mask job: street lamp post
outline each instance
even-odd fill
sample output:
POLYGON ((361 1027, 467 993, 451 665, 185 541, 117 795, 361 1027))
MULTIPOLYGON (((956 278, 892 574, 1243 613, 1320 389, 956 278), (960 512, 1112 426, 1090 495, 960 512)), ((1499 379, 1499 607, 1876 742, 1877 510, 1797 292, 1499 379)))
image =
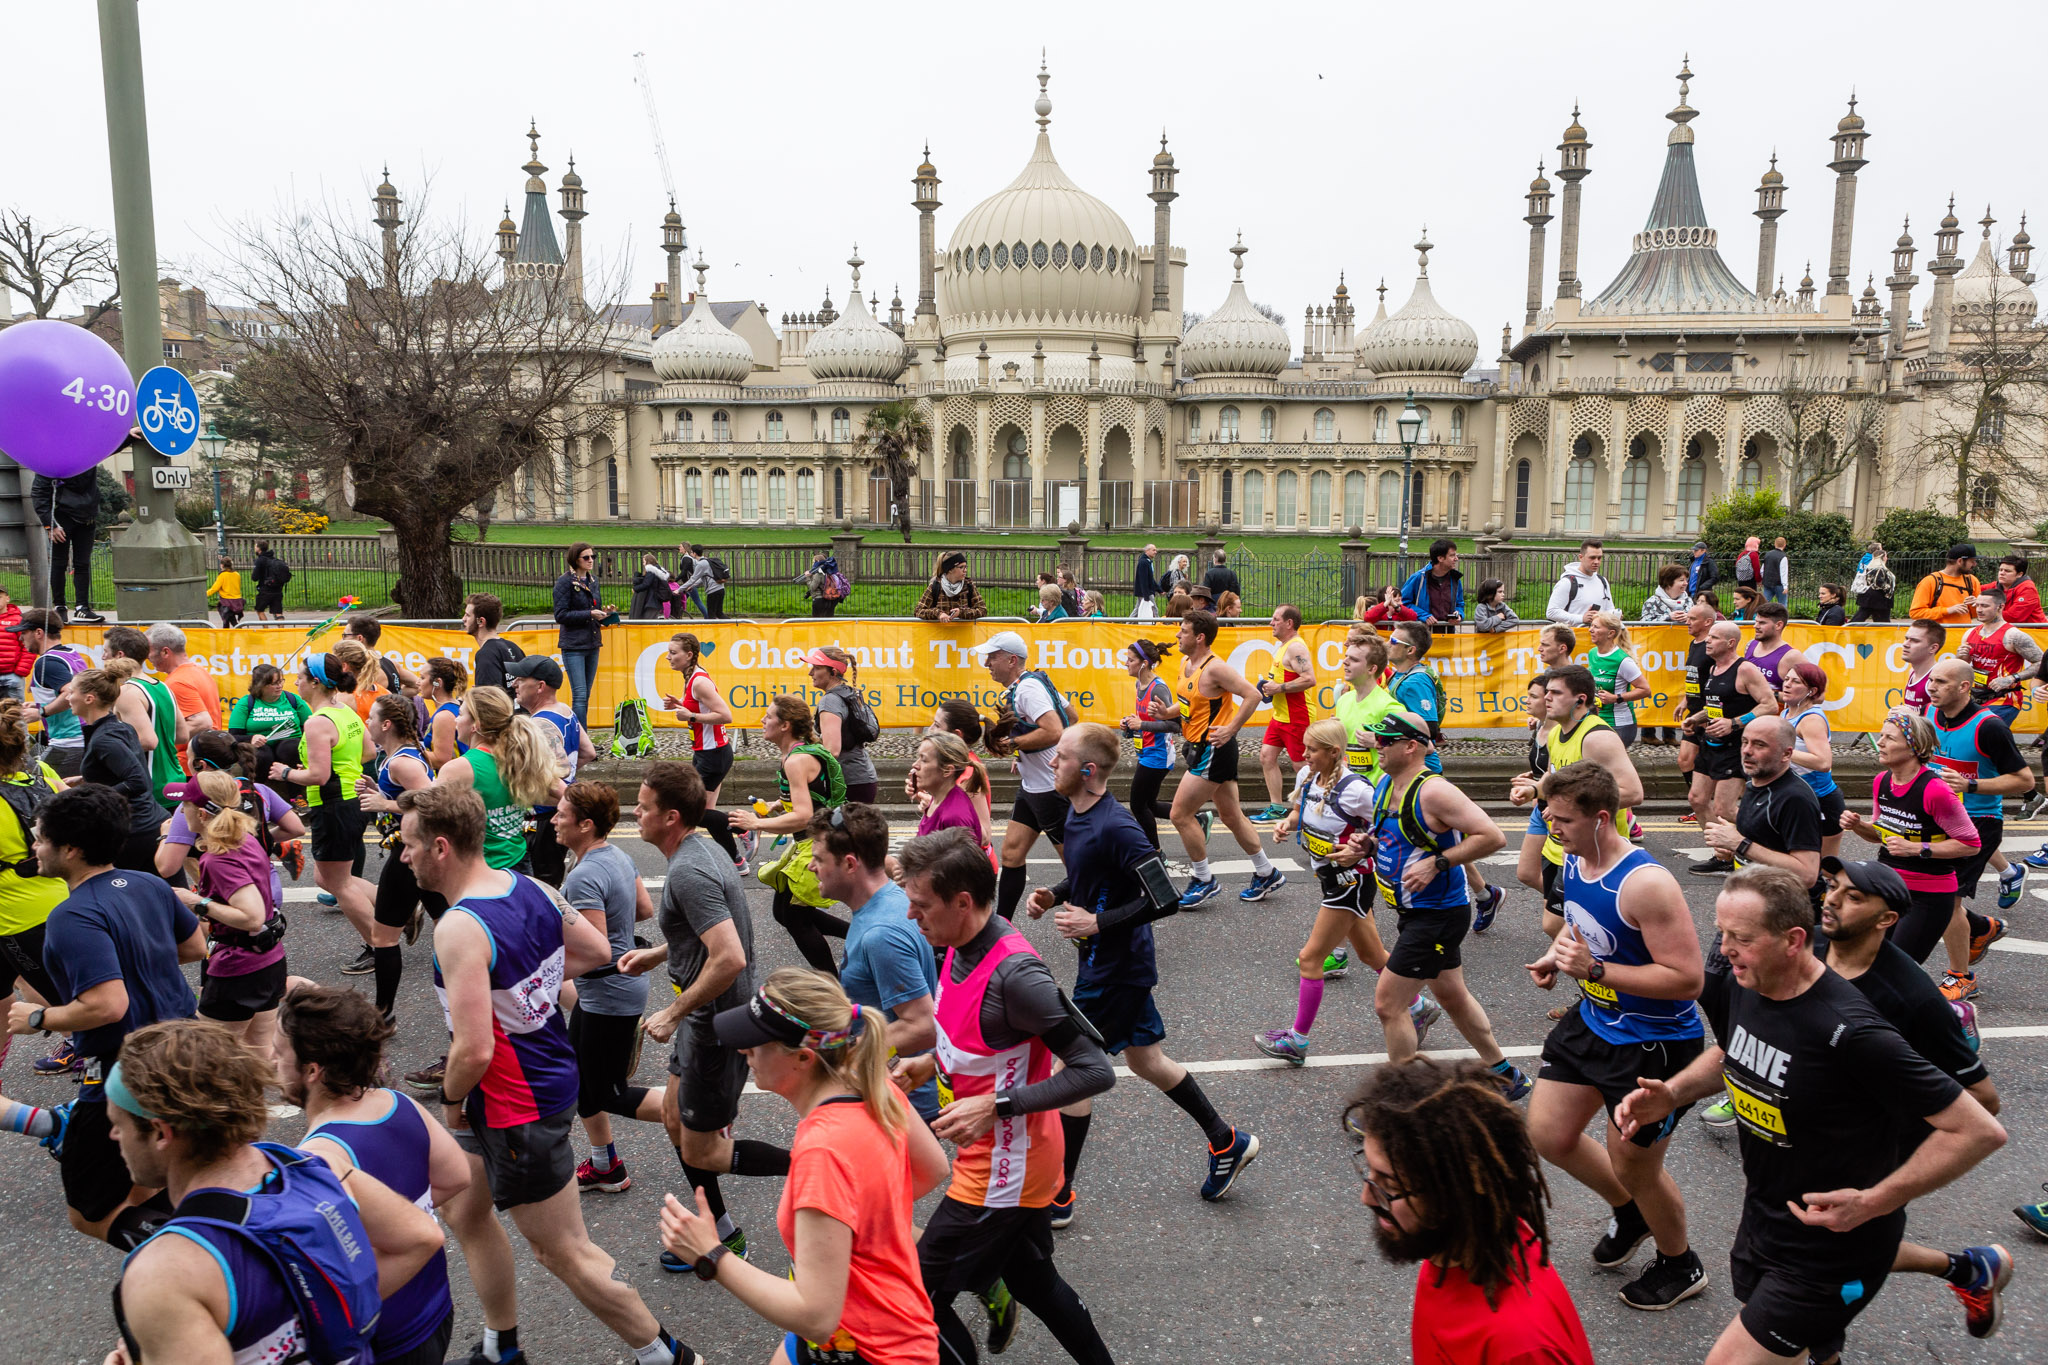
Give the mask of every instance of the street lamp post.
POLYGON ((226 558, 226 549, 221 468, 219 463, 229 440, 218 433, 214 421, 210 418, 198 443, 205 449, 211 464, 217 557, 226 558))
POLYGON ((1420 437, 1424 419, 1414 402, 1413 389, 1407 391, 1405 408, 1396 421, 1404 452, 1403 485, 1401 504, 1401 524, 1399 544, 1399 575, 1404 585, 1408 574, 1409 531, 1414 515, 1413 482, 1413 465, 1414 447, 1420 437))

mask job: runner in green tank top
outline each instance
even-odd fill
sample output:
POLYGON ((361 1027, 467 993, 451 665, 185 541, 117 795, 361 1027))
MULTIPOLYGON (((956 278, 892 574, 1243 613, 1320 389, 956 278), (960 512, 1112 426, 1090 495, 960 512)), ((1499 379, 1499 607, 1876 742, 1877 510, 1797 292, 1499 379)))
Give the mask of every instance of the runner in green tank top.
POLYGON ((177 713, 175 701, 166 684, 146 675, 139 675, 126 681, 137 688, 145 699, 156 744, 149 754, 151 779, 158 800, 169 808, 177 804, 164 797, 166 786, 185 781, 185 771, 177 739, 177 713))
POLYGON ((356 679, 341 659, 331 653, 309 654, 300 666, 297 690, 312 709, 297 745, 297 766, 276 760, 269 765, 268 779, 305 788, 306 822, 316 881, 362 936, 364 946, 357 960, 341 970, 353 974, 367 973, 372 966, 369 936, 374 917, 374 888, 361 877, 365 856, 366 820, 355 789, 363 774, 368 735, 357 712, 337 700, 354 690, 356 679))
MULTIPOLYGON (((306 797, 309 807, 319 807, 323 805, 353 803, 356 799, 356 784, 363 774, 363 750, 366 734, 362 721, 353 708, 329 704, 314 708, 309 719, 325 718, 334 726, 337 736, 331 753, 330 776, 325 783, 307 788, 306 797)), ((301 768, 308 765, 312 742, 310 734, 301 733, 299 755, 301 768)))
POLYGON ((1625 626, 1617 612, 1601 612, 1595 616, 1589 627, 1592 644, 1587 656, 1587 665, 1594 678, 1597 692, 1612 699, 1599 704, 1596 715, 1622 735, 1625 747, 1633 743, 1638 732, 1633 703, 1648 696, 1650 691, 1641 667, 1633 657, 1625 626))
POLYGON ((527 844, 524 831, 528 809, 514 802, 500 774, 496 755, 473 743, 464 756, 468 764, 472 787, 484 801, 486 813, 484 852, 486 862, 494 871, 515 867, 527 856, 527 844))
POLYGON ((1379 681, 1387 659, 1384 642, 1376 638, 1348 646, 1342 663, 1347 685, 1338 689, 1334 708, 1337 719, 1343 724, 1347 738, 1347 764, 1350 770, 1374 782, 1380 774, 1377 752, 1369 729, 1390 712, 1400 709, 1399 701, 1379 681))
POLYGON ((845 804, 844 778, 836 758, 816 742, 813 713, 804 699, 786 693, 775 697, 761 719, 761 736, 779 750, 778 785, 786 808, 769 814, 766 807, 740 807, 729 816, 734 829, 790 837, 789 849, 756 871, 757 879, 774 890, 773 913, 812 968, 836 976, 838 968, 826 936, 845 938, 849 922, 827 912, 834 899, 823 892, 810 866, 812 847, 809 827, 814 816, 845 804), (790 764, 817 769, 802 776, 803 785, 793 790, 788 771, 790 764))

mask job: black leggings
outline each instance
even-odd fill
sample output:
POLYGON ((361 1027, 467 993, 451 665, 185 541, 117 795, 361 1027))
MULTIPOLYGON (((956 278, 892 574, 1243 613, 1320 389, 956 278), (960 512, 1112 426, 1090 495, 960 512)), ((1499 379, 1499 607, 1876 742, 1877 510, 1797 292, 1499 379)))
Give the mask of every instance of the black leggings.
POLYGON ((838 967, 826 936, 846 938, 850 923, 820 908, 795 902, 787 890, 778 890, 774 897, 772 910, 775 920, 788 931, 798 950, 812 968, 837 976, 838 967))
POLYGON ((714 808, 709 808, 704 811, 700 826, 734 861, 738 862, 738 847, 732 832, 728 812, 714 808))
POLYGON ((629 1084, 640 1056, 641 1017, 587 1013, 580 1004, 572 1010, 568 1023, 568 1035, 577 1056, 579 1075, 578 1115, 584 1119, 601 1112, 633 1119, 649 1090, 629 1084))
POLYGON ((1127 807, 1155 851, 1161 850, 1156 821, 1170 818, 1171 805, 1158 800, 1158 794, 1169 769, 1140 766, 1134 770, 1127 807))
MULTIPOLYGON (((1086 1307, 1072 1287, 1061 1277, 1051 1259, 1016 1254, 1004 1264, 1001 1279, 1015 1300, 1040 1320, 1071 1359, 1089 1365, 1114 1365, 1086 1307)), ((975 1339, 950 1304, 934 1302, 934 1315, 939 1331, 941 1365, 975 1365, 979 1358, 975 1339)))
POLYGON ((374 907, 375 922, 386 927, 403 927, 409 924, 415 911, 423 905, 430 917, 437 922, 448 906, 442 895, 419 888, 410 865, 405 863, 399 850, 386 850, 376 889, 374 907))
POLYGON ((131 831, 116 857, 114 866, 123 870, 154 873, 157 847, 160 840, 160 824, 154 824, 147 828, 131 831))

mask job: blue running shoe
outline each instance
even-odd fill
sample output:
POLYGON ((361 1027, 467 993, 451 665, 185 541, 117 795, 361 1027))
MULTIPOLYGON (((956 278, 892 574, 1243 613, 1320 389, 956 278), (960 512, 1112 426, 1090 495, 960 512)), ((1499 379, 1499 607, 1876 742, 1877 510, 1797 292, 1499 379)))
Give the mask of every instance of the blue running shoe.
POLYGON ((1303 1066, 1309 1054, 1309 1044, 1306 1038, 1285 1027, 1262 1032, 1254 1035, 1255 1046, 1266 1056, 1285 1061, 1296 1067, 1303 1066))
POLYGON ((338 899, 331 893, 323 890, 316 893, 316 902, 324 907, 333 908, 338 906, 338 899))
POLYGON ((1512 1102, 1518 1102, 1524 1099, 1533 1091, 1534 1081, 1524 1072, 1510 1062, 1505 1062, 1502 1067, 1494 1069, 1493 1074, 1502 1085, 1507 1098, 1512 1102))
POLYGON ((1221 1151, 1211 1150, 1209 1157, 1209 1172, 1200 1189, 1202 1199, 1214 1202, 1228 1193, 1243 1170, 1260 1154, 1261 1143, 1255 1135, 1234 1129, 1232 1142, 1221 1151))
POLYGON ((1473 933, 1482 933, 1491 927, 1505 898, 1505 889, 1497 885, 1489 886, 1485 904, 1477 909, 1473 919, 1472 928, 1473 933))
POLYGON ((1264 876, 1255 875, 1245 890, 1240 893, 1240 901, 1248 903, 1261 901, 1285 885, 1287 880, 1285 874, 1276 867, 1264 876))
POLYGON ((40 1145, 48 1149, 53 1159, 61 1160, 69 1123, 73 1113, 74 1100, 53 1107, 50 1111, 54 1117, 55 1125, 52 1132, 39 1140, 40 1145))
POLYGON ((1409 1013, 1416 1032, 1418 1050, 1422 1047, 1432 1025, 1443 1017, 1442 1007, 1425 994, 1419 996, 1410 1006, 1409 1013))
POLYGON ((2013 865, 2008 868, 2007 873, 2000 875, 1997 901, 1999 909, 2010 909, 2019 902, 2025 891, 2026 875, 2021 866, 2013 865))
POLYGON ((2028 866, 2041 869, 2048 869, 2048 842, 2044 844, 2034 852, 2026 856, 2023 860, 2028 866))
POLYGON ((82 1071, 83 1064, 70 1040, 65 1038, 52 1052, 32 1063, 34 1075, 46 1077, 63 1075, 75 1071, 82 1071))
POLYGON ((1191 881, 1179 899, 1179 908, 1184 910, 1193 908, 1221 894, 1220 881, 1213 876, 1208 879, 1191 881))
MULTIPOLYGON (((2012 1212, 2038 1236, 2048 1240, 2048 1200, 2040 1203, 2018 1206, 2012 1212)), ((2048 1192, 2048 1183, 2044 1183, 2043 1188, 2044 1192, 2048 1192)))
POLYGON ((1965 1309, 1967 1330, 1971 1337, 1981 1340, 1996 1334, 2001 1318, 2001 1293, 2009 1282, 2013 1271, 2013 1258, 2003 1246, 1995 1245, 1966 1247, 1959 1253, 1971 1266, 1975 1276, 1968 1288, 1951 1284, 1951 1288, 1965 1309))

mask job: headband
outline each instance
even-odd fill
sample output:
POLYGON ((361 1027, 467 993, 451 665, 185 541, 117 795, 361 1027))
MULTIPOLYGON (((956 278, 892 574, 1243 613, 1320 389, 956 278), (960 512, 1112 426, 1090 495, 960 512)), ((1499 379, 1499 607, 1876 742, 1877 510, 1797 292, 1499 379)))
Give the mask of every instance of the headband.
POLYGON ((865 1027, 865 1017, 859 1004, 853 1003, 848 1027, 837 1031, 815 1029, 776 1003, 764 990, 757 992, 750 1004, 750 1011, 756 1021, 789 1047, 806 1047, 819 1051, 833 1050, 847 1045, 861 1036, 865 1027))
POLYGON ((309 654, 306 661, 307 673, 316 681, 329 688, 333 688, 334 684, 326 670, 324 654, 309 654))
POLYGON ((121 1065, 117 1060, 104 1079, 103 1087, 107 1100, 130 1113, 146 1119, 158 1119, 162 1117, 142 1106, 126 1085, 121 1065))

